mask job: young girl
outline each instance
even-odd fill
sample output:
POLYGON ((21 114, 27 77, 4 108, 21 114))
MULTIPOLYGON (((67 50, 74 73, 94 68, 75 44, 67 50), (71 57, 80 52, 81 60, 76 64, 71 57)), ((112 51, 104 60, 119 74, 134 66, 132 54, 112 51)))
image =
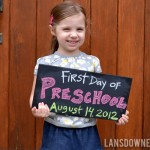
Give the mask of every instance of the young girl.
MULTIPOLYGON (((70 1, 65 1, 58 5, 53 8, 50 15, 50 29, 53 36, 52 41, 52 46, 53 54, 43 57, 38 59, 35 67, 34 74, 35 74, 32 91, 30 99, 30 106, 32 106, 33 96, 35 85, 38 66, 40 64, 59 66, 70 68, 78 69, 92 72, 101 73, 101 69, 99 60, 96 56, 88 55, 80 51, 80 46, 84 43, 85 37, 86 25, 86 14, 84 8, 78 4, 70 1)), ((60 115, 50 112, 48 106, 43 103, 39 103, 38 108, 34 107, 31 109, 34 116, 41 117, 45 118, 44 126, 42 143, 41 150, 102 150, 102 148, 96 125, 96 119, 92 118, 87 118, 71 116, 60 115)), ((128 122, 128 110, 125 115, 122 116, 116 124, 120 125, 128 122)))

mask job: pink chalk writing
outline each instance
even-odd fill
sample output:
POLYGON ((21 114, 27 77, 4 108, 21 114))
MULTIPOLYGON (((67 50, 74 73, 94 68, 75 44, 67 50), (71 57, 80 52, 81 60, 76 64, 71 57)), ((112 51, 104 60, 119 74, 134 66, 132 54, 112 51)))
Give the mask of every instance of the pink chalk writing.
POLYGON ((42 84, 41 97, 40 95, 41 99, 44 99, 45 97, 45 90, 51 88, 49 87, 53 87, 55 84, 56 83, 54 78, 50 77, 44 77, 46 78, 41 78, 42 82, 42 84))
POLYGON ((68 88, 65 89, 63 89, 62 92, 62 99, 70 100, 71 96, 67 94, 70 92, 70 89, 68 88))
POLYGON ((78 98, 73 97, 71 100, 72 102, 77 104, 81 104, 83 100, 83 94, 82 96, 83 92, 81 89, 78 89, 74 91, 74 95, 78 96, 78 98))
POLYGON ((52 95, 51 93, 51 99, 56 99, 69 100, 73 103, 76 104, 80 104, 84 102, 85 103, 97 104, 101 104, 106 105, 104 104, 109 104, 109 106, 116 106, 118 108, 125 109, 127 105, 124 101, 126 99, 123 97, 118 98, 116 97, 112 97, 108 94, 101 95, 103 94, 103 91, 98 91, 88 92, 84 93, 83 90, 79 89, 73 90, 75 91, 70 91, 70 88, 66 88, 62 89, 58 87, 52 87, 54 86, 56 82, 54 78, 50 77, 46 77, 41 79, 42 81, 41 98, 42 99, 44 99, 46 94, 46 90, 50 88, 51 88, 52 95), (72 93, 73 93, 73 95, 69 94, 72 93))
POLYGON ((52 99, 55 99, 56 96, 58 99, 60 98, 59 93, 61 93, 61 88, 52 88, 52 99))
POLYGON ((93 104, 97 104, 95 103, 100 104, 100 100, 102 93, 102 91, 94 91, 93 104))
POLYGON ((124 103, 124 99, 126 98, 122 97, 121 97, 117 105, 115 106, 118 108, 120 108, 125 109, 127 105, 124 103))
POLYGON ((101 104, 105 104, 109 102, 111 98, 108 94, 104 94, 106 95, 102 96, 101 102, 103 103, 101 104))
POLYGON ((109 105, 112 106, 116 105, 118 103, 118 99, 115 97, 113 97, 110 102, 109 105))
POLYGON ((84 101, 86 103, 91 103, 91 98, 87 98, 92 95, 90 94, 92 93, 88 92, 85 94, 84 101))
POLYGON ((56 87, 58 88, 52 88, 52 95, 51 99, 55 99, 70 100, 72 103, 77 104, 86 103, 90 103, 96 105, 102 103, 100 104, 106 105, 104 104, 109 104, 109 106, 117 106, 115 107, 125 109, 127 105, 128 104, 124 103, 124 99, 126 98, 123 97, 118 98, 114 97, 109 96, 111 95, 105 94, 102 96, 102 93, 104 92, 100 91, 93 91, 93 95, 92 96, 92 92, 86 92, 84 95, 83 92, 81 89, 78 89, 74 90, 73 95, 69 95, 70 91, 71 92, 69 88, 63 89, 56 87))

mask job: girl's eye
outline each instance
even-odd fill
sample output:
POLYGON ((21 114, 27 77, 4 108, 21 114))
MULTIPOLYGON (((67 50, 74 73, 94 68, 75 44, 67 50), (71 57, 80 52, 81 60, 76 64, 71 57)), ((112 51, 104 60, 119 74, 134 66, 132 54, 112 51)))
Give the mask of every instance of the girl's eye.
POLYGON ((69 31, 71 29, 67 28, 64 28, 63 31, 69 31))
POLYGON ((83 31, 85 29, 81 28, 76 29, 79 31, 83 31))

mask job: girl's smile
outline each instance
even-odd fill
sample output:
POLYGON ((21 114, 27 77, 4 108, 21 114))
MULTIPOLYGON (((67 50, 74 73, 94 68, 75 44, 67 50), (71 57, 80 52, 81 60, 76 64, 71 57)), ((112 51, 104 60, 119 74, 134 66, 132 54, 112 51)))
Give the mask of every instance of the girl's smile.
POLYGON ((70 47, 75 47, 78 43, 80 41, 76 41, 68 40, 67 41, 70 47))

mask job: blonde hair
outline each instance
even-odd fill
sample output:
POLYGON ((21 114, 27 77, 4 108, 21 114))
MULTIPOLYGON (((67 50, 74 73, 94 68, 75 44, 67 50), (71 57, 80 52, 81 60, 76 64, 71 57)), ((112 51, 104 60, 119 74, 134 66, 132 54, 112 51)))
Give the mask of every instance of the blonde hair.
MULTIPOLYGON (((83 14, 85 17, 85 25, 87 24, 86 21, 86 13, 84 8, 80 5, 79 4, 72 1, 65 1, 57 5, 51 10, 50 17, 51 18, 50 21, 51 19, 50 23, 53 27, 54 26, 58 24, 59 24, 59 22, 68 17, 75 15, 79 13, 83 13, 83 14)), ((53 36, 52 35, 51 48, 52 52, 55 53, 53 52, 57 51, 59 45, 58 42, 57 37, 53 36)))

